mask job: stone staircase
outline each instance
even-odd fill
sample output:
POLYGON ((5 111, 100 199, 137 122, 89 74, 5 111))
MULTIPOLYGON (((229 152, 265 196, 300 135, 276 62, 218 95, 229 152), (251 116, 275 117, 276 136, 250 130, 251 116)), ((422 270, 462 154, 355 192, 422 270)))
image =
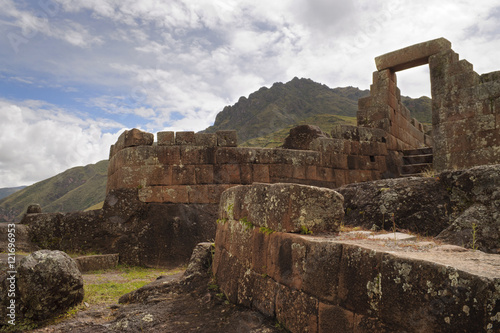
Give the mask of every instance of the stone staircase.
POLYGON ((402 177, 409 177, 414 176, 421 177, 425 171, 432 169, 433 155, 432 148, 428 147, 424 148, 408 150, 403 151, 403 156, 402 177))

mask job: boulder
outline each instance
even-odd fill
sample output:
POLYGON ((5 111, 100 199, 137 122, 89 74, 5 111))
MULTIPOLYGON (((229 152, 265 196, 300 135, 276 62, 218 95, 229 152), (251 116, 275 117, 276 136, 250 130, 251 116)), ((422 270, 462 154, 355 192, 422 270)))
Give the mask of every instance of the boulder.
POLYGON ((296 233, 303 232, 337 232, 344 215, 343 206, 343 197, 337 192, 330 189, 312 186, 284 183, 258 184, 236 186, 224 191, 221 197, 219 208, 219 215, 221 219, 235 220, 242 222, 248 226, 264 227, 275 231, 296 233))
POLYGON ((307 150, 311 149, 310 146, 314 139, 322 137, 326 138, 330 137, 317 126, 311 125, 300 125, 291 129, 289 135, 285 140, 282 148, 287 149, 307 150))
POLYGON ((83 300, 84 293, 82 276, 75 263, 68 255, 60 251, 41 250, 33 253, 19 260, 21 256, 16 256, 16 270, 9 265, 0 271, 0 327, 16 325, 26 320, 38 322, 55 317, 83 300))
POLYGON ((54 317, 62 313, 71 307, 81 302, 84 296, 83 279, 75 261, 66 254, 60 251, 40 250, 29 255, 21 260, 17 269, 17 286, 19 293, 20 308, 23 317, 33 320, 43 320, 54 317))
POLYGON ((40 205, 38 204, 32 204, 28 206, 26 214, 35 214, 42 213, 42 209, 40 205))

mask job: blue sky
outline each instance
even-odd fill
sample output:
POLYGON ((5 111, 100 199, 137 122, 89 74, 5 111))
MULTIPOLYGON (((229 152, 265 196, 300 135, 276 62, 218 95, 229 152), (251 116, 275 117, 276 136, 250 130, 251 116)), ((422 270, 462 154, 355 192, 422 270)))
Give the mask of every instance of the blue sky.
MULTIPOLYGON (((164 130, 201 130, 212 124, 218 111, 261 87, 291 80, 294 76, 310 78, 332 87, 353 86, 368 90, 375 67, 373 57, 399 48, 439 37, 445 37, 453 43, 453 49, 474 64, 476 72, 483 73, 500 69, 500 8, 497 1, 483 0, 479 6, 475 0, 410 1, 388 0, 353 1, 309 0, 279 1, 247 0, 234 1, 224 0, 85 0, 0 0, 0 187, 28 185, 52 176, 71 167, 93 163, 108 157, 109 147, 124 129, 136 127, 152 132, 164 130)), ((429 79, 424 66, 397 74, 402 94, 417 97, 430 94, 429 79)))

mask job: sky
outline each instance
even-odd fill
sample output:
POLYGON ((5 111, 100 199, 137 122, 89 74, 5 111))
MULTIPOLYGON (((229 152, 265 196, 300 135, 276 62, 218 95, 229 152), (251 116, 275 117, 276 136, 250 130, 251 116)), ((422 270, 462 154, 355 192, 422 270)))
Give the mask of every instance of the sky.
MULTIPOLYGON (((438 1, 362 0, 346 1, 320 0, 267 1, 257 0, 0 0, 0 187, 29 185, 55 175, 69 168, 89 164, 108 158, 110 146, 124 129, 137 128, 154 133, 161 131, 198 131, 212 125, 218 111, 264 86, 270 87, 274 82, 287 82, 296 77, 309 78, 332 88, 350 86, 368 90, 375 67, 374 58, 379 55, 427 40, 444 37, 452 42, 452 48, 471 63, 479 74, 500 70, 500 4, 493 0, 442 0, 438 1)), ((398 83, 403 95, 418 97, 430 94, 428 66, 421 67, 398 73, 398 83)))

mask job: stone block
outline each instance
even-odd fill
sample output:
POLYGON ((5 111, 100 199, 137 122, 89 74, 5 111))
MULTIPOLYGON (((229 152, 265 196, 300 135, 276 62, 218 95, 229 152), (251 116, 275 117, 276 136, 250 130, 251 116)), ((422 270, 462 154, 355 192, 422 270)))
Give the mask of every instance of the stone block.
POLYGON ((215 156, 217 164, 233 164, 248 163, 252 163, 255 158, 253 149, 249 149, 233 147, 219 147, 216 152, 215 156))
POLYGON ((213 184, 214 182, 214 166, 211 164, 208 164, 204 165, 196 165, 194 171, 195 169, 195 180, 196 184, 213 184))
POLYGON ((275 301, 277 292, 280 285, 274 281, 270 278, 264 276, 260 274, 256 274, 252 272, 253 280, 254 278, 253 289, 253 294, 251 306, 266 316, 271 317, 275 317, 275 311, 276 305, 275 301))
POLYGON ((214 182, 217 184, 241 184, 240 169, 238 164, 223 164, 221 165, 214 165, 214 182))
POLYGON ((172 131, 165 131, 163 132, 158 132, 157 135, 157 144, 160 146, 171 146, 175 144, 175 133, 172 131))
POLYGON ((240 164, 240 172, 241 184, 243 185, 252 184, 253 180, 253 169, 252 164, 240 164))
POLYGON ((291 179, 293 175, 293 165, 289 164, 270 164, 269 167, 269 175, 272 183, 273 182, 278 182, 291 179))
POLYGON ((360 316, 354 313, 336 305, 332 305, 325 303, 320 302, 319 305, 318 328, 318 333, 344 332, 348 333, 352 333, 356 332, 356 328, 360 323, 360 316))
POLYGON ((222 131, 218 131, 216 132, 217 138, 217 146, 222 147, 236 147, 237 145, 237 132, 234 130, 226 130, 222 131))
POLYGON ((306 179, 306 168, 308 168, 304 165, 293 165, 292 176, 292 178, 300 180, 302 180, 306 179))
POLYGON ((270 183, 269 165, 257 164, 253 164, 252 167, 253 171, 252 176, 253 174, 253 182, 270 183))
POLYGON ((178 146, 158 146, 157 149, 157 157, 159 164, 177 165, 181 164, 180 147, 178 146))
POLYGON ((342 170, 336 169, 335 171, 334 169, 335 177, 335 183, 336 187, 339 187, 344 185, 347 184, 346 173, 347 173, 346 170, 342 170))
POLYGON ((304 293, 281 285, 280 284, 276 296, 276 319, 280 322, 284 324, 286 328, 293 332, 317 332, 318 314, 318 301, 304 293))
POLYGON ((380 305, 382 297, 382 267, 383 253, 374 250, 366 249, 352 245, 344 244, 339 271, 339 278, 338 291, 339 305, 351 311, 372 316, 377 316, 380 312, 380 305))
POLYGON ((195 133, 195 145, 197 146, 212 147, 216 147, 217 145, 217 135, 214 133, 195 133))
POLYGON ((443 38, 439 38, 426 42, 417 44, 395 51, 379 56, 375 58, 376 66, 379 71, 386 69, 390 69, 395 72, 429 63, 429 57, 435 54, 451 49, 451 43, 447 40, 443 38))
POLYGON ((109 269, 114 268, 118 265, 119 258, 119 254, 107 254, 103 255, 82 256, 74 258, 74 259, 81 273, 85 272, 101 270, 109 269))
POLYGON ((175 144, 178 145, 195 145, 195 133, 192 131, 179 131, 181 132, 176 132, 175 139, 175 144))
POLYGON ((196 184, 195 171, 195 166, 193 165, 173 165, 172 168, 172 184, 175 185, 192 185, 196 184))
POLYGON ((343 198, 336 192, 330 189, 294 184, 256 184, 249 186, 237 186, 225 192, 221 199, 221 218, 224 218, 226 206, 232 205, 235 220, 245 217, 255 225, 267 227, 275 231, 292 232, 300 232, 304 226, 313 231, 333 231, 337 229, 343 216, 343 198))
POLYGON ((189 203, 200 204, 206 204, 211 203, 211 201, 209 197, 208 186, 206 185, 194 185, 192 186, 188 186, 188 199, 189 203))
POLYGON ((138 197, 141 202, 152 203, 150 202, 160 203, 164 202, 164 187, 160 186, 145 186, 147 187, 143 187, 138 190, 138 197))
POLYGON ((306 179, 311 180, 316 180, 317 178, 317 167, 315 166, 306 166, 306 179))
POLYGON ((186 186, 181 186, 175 185, 177 186, 173 186, 163 187, 162 192, 163 190, 163 202, 168 203, 189 203, 188 187, 186 186))
POLYGON ((125 130, 119 137, 115 145, 115 150, 118 151, 125 148, 145 145, 149 146, 153 144, 154 140, 154 134, 145 132, 135 128, 130 130, 125 130))
POLYGON ((216 148, 212 147, 196 146, 192 146, 186 145, 184 146, 180 146, 180 163, 184 165, 214 164, 216 159, 215 155, 216 153, 216 148))
POLYGON ((323 181, 330 182, 334 182, 335 180, 334 169, 331 168, 319 167, 317 169, 317 179, 323 181))

